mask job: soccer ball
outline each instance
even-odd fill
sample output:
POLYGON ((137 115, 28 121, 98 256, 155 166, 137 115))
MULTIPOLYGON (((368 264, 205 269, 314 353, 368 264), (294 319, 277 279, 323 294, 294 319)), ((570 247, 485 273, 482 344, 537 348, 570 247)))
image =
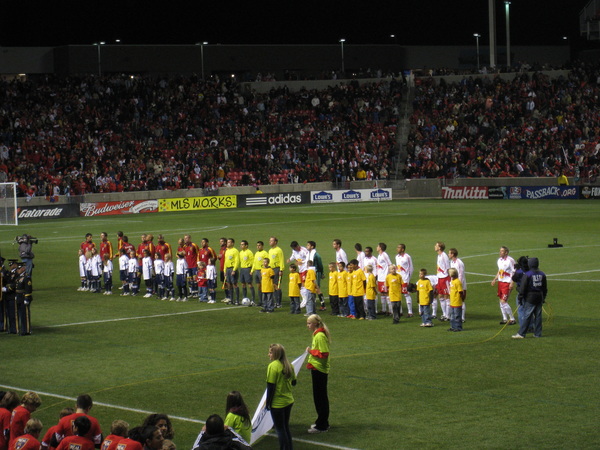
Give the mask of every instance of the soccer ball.
POLYGON ((242 305, 245 306, 251 306, 252 304, 251 300, 248 298, 243 298, 241 302, 242 305))

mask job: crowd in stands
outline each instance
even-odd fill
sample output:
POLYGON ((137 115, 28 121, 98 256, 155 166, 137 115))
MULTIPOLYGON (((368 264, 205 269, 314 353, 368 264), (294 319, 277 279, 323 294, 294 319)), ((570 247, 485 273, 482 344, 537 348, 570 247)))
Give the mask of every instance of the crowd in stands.
MULTIPOLYGON (((0 83, 0 181, 16 181, 21 196, 83 195, 87 193, 196 188, 211 190, 224 186, 380 179, 387 179, 399 153, 397 129, 405 83, 400 79, 384 77, 362 85, 353 81, 318 91, 305 89, 292 93, 286 86, 261 94, 243 88, 234 78, 221 80, 217 76, 205 81, 194 76, 169 78, 116 75, 74 77, 45 75, 0 83)), ((598 174, 598 66, 576 64, 567 77, 551 78, 543 73, 518 72, 510 79, 465 76, 460 83, 445 83, 429 76, 417 79, 404 172, 406 178, 506 176, 555 176, 562 173, 593 182, 598 174)))
POLYGON ((402 85, 394 79, 377 81, 364 85, 352 82, 317 92, 305 90, 293 93, 285 87, 262 94, 243 90, 234 79, 204 81, 194 76, 169 79, 118 75, 70 77, 49 76, 29 77, 26 81, 2 81, 0 92, 0 181, 17 181, 21 195, 33 196, 80 195, 85 193, 188 188, 195 187, 215 189, 221 186, 336 181, 359 178, 387 178, 392 156, 397 149, 396 128, 402 85))
POLYGON ((539 71, 531 75, 522 73, 509 80, 486 77, 481 78, 465 77, 458 83, 435 82, 433 78, 421 79, 416 89, 411 120, 413 127, 408 139, 405 173, 406 178, 417 178, 558 176, 562 173, 584 180, 594 181, 599 173, 600 128, 598 124, 599 115, 600 73, 599 67, 580 64, 572 68, 568 77, 550 78, 539 71))

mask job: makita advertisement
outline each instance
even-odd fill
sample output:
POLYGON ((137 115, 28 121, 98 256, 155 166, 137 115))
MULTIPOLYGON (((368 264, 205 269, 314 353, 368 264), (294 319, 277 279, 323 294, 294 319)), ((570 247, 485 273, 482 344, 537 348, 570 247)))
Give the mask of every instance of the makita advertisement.
POLYGON ((18 207, 17 210, 18 220, 44 219, 53 218, 70 218, 79 216, 79 204, 64 204, 62 205, 27 206, 18 207))
POLYGON ((459 187, 447 187, 443 186, 442 189, 442 199, 488 199, 488 187, 469 186, 459 187))
POLYGON ((297 204, 306 204, 310 203, 310 197, 309 192, 294 192, 292 193, 264 194, 238 195, 238 207, 270 206, 292 205, 297 204))
POLYGON ((312 204, 323 203, 359 202, 372 201, 383 201, 392 200, 392 189, 386 188, 375 188, 371 189, 358 189, 342 190, 320 191, 310 191, 310 200, 312 204))

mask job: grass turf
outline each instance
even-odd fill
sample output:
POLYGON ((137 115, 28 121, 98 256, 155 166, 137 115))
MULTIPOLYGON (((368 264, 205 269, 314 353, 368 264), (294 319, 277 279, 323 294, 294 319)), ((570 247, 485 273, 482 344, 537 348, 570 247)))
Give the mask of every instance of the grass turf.
MULTIPOLYGON (((32 312, 34 335, 29 337, 0 336, 0 386, 42 392, 43 405, 35 414, 48 427, 58 420, 58 411, 80 393, 90 393, 97 404, 91 412, 100 420, 105 436, 113 419, 122 418, 133 426, 141 423, 147 412, 165 412, 174 418, 177 447, 189 449, 208 414, 223 413, 227 391, 240 389, 252 413, 264 389, 268 346, 272 341, 284 344, 291 360, 302 352, 311 341, 303 317, 287 315, 287 281, 284 277, 284 307, 271 315, 258 314, 257 308, 230 307, 223 304, 173 303, 150 299, 78 293, 77 250, 86 232, 92 232, 98 243, 100 231, 107 231, 116 245, 116 232, 122 229, 136 246, 142 232, 163 233, 172 245, 186 232, 197 242, 207 236, 215 247, 222 236, 248 240, 252 250, 255 242, 276 234, 287 258, 290 240, 314 240, 325 264, 334 258, 331 240, 341 238, 350 257, 355 241, 375 248, 378 242, 386 242, 392 259, 397 243, 404 242, 416 268, 435 270, 434 242, 441 240, 458 249, 467 269, 467 320, 464 333, 446 333, 447 325, 436 322, 434 329, 420 329, 418 316, 393 327, 390 319, 367 322, 343 319, 323 314, 333 336, 330 382, 331 432, 314 436, 305 432, 315 418, 309 373, 301 372, 290 423, 297 450, 323 447, 344 448, 457 447, 520 448, 591 448, 597 445, 596 421, 599 401, 596 356, 599 308, 595 297, 599 270, 595 258, 600 242, 596 231, 600 210, 592 201, 435 201, 431 200, 268 208, 23 222, 18 228, 5 227, 0 247, 4 257, 16 257, 16 246, 11 246, 12 236, 25 232, 37 236, 32 312), (538 256, 550 283, 542 339, 511 340, 517 327, 503 327, 494 288, 489 283, 495 272, 498 247, 507 245, 515 259, 522 255, 538 256), (556 237, 565 247, 556 249, 546 247, 556 237)), ((265 437, 254 446, 258 449, 277 448, 276 437, 265 437)))

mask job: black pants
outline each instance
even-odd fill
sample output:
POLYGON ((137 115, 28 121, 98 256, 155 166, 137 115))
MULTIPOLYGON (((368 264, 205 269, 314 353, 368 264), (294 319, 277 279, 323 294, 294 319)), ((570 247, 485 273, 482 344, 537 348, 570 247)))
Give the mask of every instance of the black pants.
POLYGON ((311 370, 313 389, 313 396, 315 407, 317 414, 317 419, 315 423, 315 427, 320 430, 327 430, 329 427, 329 404, 327 388, 328 380, 328 374, 314 369, 311 370))
POLYGON ((280 450, 292 450, 292 438, 289 426, 291 411, 293 403, 283 408, 270 408, 271 415, 278 438, 280 447, 280 450))

